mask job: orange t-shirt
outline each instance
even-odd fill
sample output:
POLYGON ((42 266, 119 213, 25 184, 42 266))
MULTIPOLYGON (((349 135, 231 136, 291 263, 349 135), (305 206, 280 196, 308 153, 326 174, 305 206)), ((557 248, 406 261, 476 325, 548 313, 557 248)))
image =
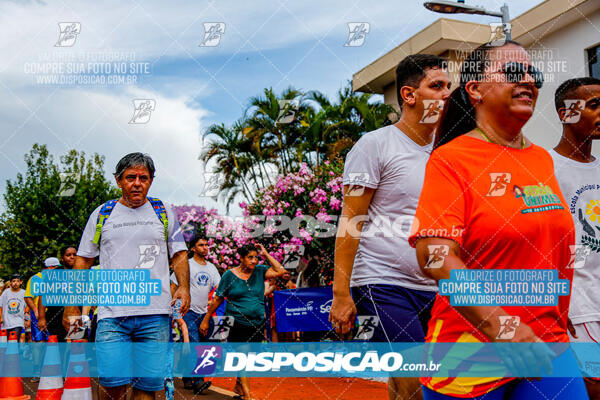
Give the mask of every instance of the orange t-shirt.
MULTIPOLYGON (((467 136, 461 136, 434 150, 427 164, 425 178, 409 243, 414 247, 418 237, 444 237, 456 241, 461 247, 461 258, 468 269, 558 269, 559 279, 572 279, 573 270, 568 267, 571 259, 569 246, 574 244, 574 224, 554 174, 553 161, 547 151, 535 145, 522 149, 512 149, 467 136)), ((527 323, 544 342, 568 342, 566 326, 570 296, 560 296, 558 306, 502 306, 509 315, 519 316, 521 323, 527 323)), ((434 304, 426 338, 426 342, 489 342, 490 340, 471 324, 451 306, 448 298, 438 295, 434 304)), ((512 378, 435 378, 422 378, 422 384, 437 392, 468 398, 484 394, 512 378)))

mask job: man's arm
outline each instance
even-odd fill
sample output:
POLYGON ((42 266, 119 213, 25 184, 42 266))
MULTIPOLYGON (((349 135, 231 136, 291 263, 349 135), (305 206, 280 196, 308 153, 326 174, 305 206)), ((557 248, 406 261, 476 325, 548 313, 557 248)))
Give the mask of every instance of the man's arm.
MULTIPOLYGON (((78 306, 66 306, 64 308, 62 321, 63 325, 67 332, 71 331, 70 330, 71 319, 77 320, 81 320, 82 312, 81 308, 78 306)), ((76 258, 75 263, 73 269, 89 269, 93 265, 95 258, 82 257, 78 255, 76 258)), ((42 308, 41 305, 41 296, 40 299, 40 308, 42 308)))
POLYGON ((350 294, 350 279, 353 269, 354 261, 359 244, 363 224, 367 217, 367 212, 373 196, 375 189, 365 187, 361 195, 352 195, 350 187, 345 184, 343 205, 339 222, 335 246, 334 265, 333 300, 329 318, 338 333, 345 334, 353 327, 356 314, 356 308, 350 294))
POLYGON ((206 335, 208 332, 209 322, 212 316, 217 309, 223 302, 225 298, 215 295, 211 303, 209 304, 207 312, 204 317, 199 328, 199 330, 202 335, 206 335))
POLYGON ((173 299, 171 305, 172 307, 176 300, 180 299, 182 303, 180 310, 181 315, 184 315, 189 310, 190 304, 189 281, 189 265, 187 255, 187 251, 179 251, 172 256, 172 265, 178 283, 178 287, 173 294, 173 299))
POLYGON ((32 311, 37 320, 38 317, 38 310, 33 298, 29 297, 25 297, 25 301, 31 312, 32 311))
POLYGON ((38 323, 37 325, 39 330, 42 331, 46 330, 47 326, 45 315, 45 307, 43 304, 43 296, 39 296, 38 303, 38 323))

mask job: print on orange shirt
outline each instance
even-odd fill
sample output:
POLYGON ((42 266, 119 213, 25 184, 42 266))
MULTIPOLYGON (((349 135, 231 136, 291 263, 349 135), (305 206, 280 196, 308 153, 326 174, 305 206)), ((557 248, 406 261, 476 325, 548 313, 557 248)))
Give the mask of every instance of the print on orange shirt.
POLYGON ((522 188, 514 184, 512 190, 516 198, 521 198, 526 207, 520 211, 523 214, 534 212, 539 212, 553 210, 561 210, 565 208, 561 204, 560 198, 553 192, 550 186, 540 183, 537 185, 533 185, 525 186, 522 188))

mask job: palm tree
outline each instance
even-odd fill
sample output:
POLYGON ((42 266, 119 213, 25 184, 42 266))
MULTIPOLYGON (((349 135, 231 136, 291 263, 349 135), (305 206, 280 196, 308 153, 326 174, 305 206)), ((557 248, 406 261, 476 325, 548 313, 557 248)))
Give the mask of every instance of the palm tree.
POLYGON ((373 95, 353 92, 349 83, 338 91, 336 102, 332 103, 323 93, 316 91, 305 93, 288 86, 278 97, 271 88, 264 89, 263 95, 251 98, 243 118, 229 128, 222 124, 216 124, 209 127, 203 136, 212 138, 207 150, 200 157, 205 163, 213 160, 216 164, 214 171, 223 175, 224 179, 221 189, 229 207, 236 196, 243 195, 248 202, 254 202, 257 189, 273 185, 273 176, 277 174, 287 174, 298 169, 301 163, 305 162, 313 168, 325 160, 345 155, 363 133, 377 129, 392 122, 398 115, 392 106, 373 100, 373 95), (295 115, 285 122, 281 117, 291 108, 295 115))
POLYGON ((251 152, 251 143, 243 134, 240 128, 240 124, 238 123, 231 128, 227 128, 224 124, 214 124, 209 127, 202 136, 206 139, 214 136, 200 157, 205 164, 212 160, 216 164, 212 172, 223 175, 223 183, 219 190, 225 190, 225 195, 228 205, 238 193, 242 193, 247 201, 253 201, 255 188, 259 186, 256 180, 248 182, 248 174, 251 168, 252 163, 249 159, 251 152))
POLYGON ((270 161, 276 165, 280 174, 286 174, 297 168, 299 163, 294 150, 301 138, 301 131, 296 117, 290 122, 282 123, 281 116, 289 109, 290 104, 294 104, 292 108, 295 114, 301 113, 305 107, 302 100, 303 94, 294 88, 290 87, 283 91, 280 96, 276 96, 272 89, 264 89, 264 97, 260 96, 251 98, 245 114, 247 130, 247 135, 264 149, 270 152, 270 161))

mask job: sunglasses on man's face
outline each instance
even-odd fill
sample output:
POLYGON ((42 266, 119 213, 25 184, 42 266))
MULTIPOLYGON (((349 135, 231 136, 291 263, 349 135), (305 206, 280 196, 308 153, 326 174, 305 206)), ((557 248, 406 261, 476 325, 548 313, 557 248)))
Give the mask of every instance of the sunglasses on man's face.
POLYGON ((515 62, 507 62, 501 70, 505 75, 508 82, 512 83, 516 83, 521 82, 526 74, 528 74, 533 78, 534 82, 534 86, 539 90, 543 85, 543 74, 536 68, 531 65, 525 66, 524 64, 515 62))

